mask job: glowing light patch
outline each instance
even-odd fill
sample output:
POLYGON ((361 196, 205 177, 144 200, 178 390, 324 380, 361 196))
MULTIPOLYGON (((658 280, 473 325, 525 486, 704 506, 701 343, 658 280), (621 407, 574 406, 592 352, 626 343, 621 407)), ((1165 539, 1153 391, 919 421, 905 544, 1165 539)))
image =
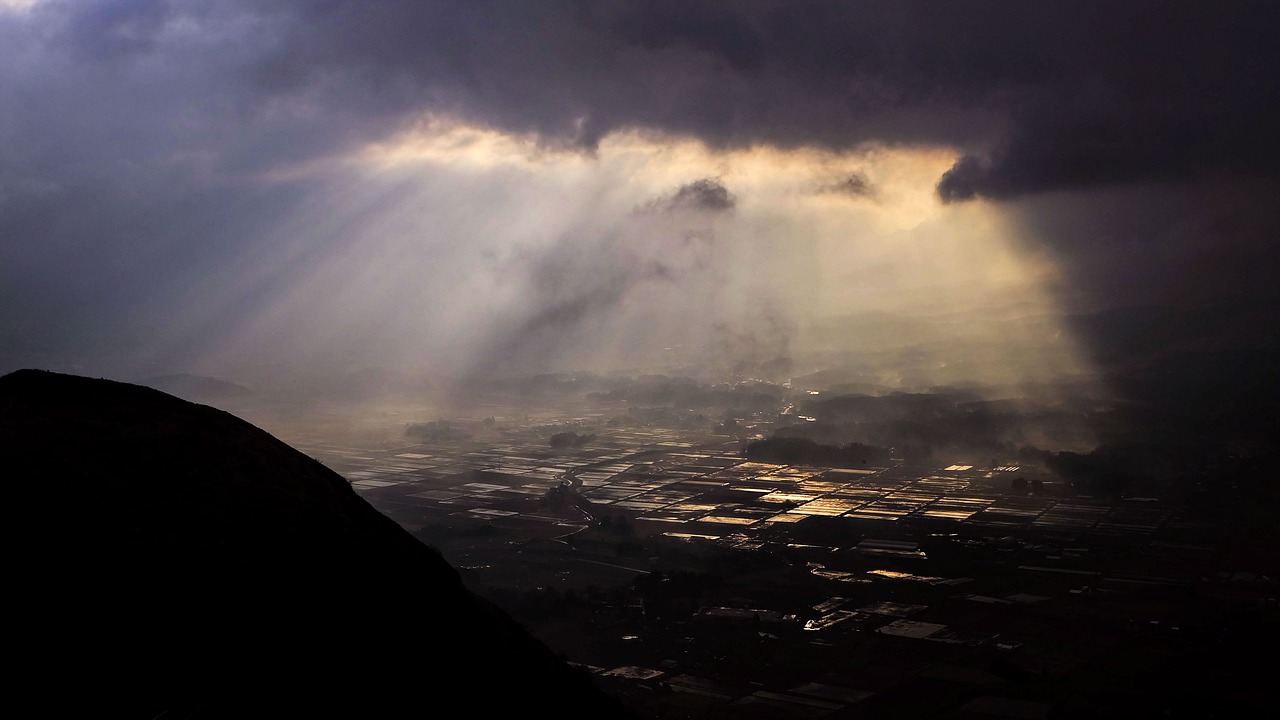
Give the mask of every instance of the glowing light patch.
POLYGON ((1089 378, 1091 369, 1061 324, 1051 288, 1058 279, 1056 264, 1029 239, 1017 236, 995 205, 979 202, 943 206, 933 187, 958 154, 950 148, 870 146, 847 152, 759 147, 716 151, 692 140, 635 131, 607 135, 591 153, 430 115, 409 130, 352 154, 263 178, 270 183, 300 179, 323 188, 304 197, 290 216, 233 265, 191 288, 190 314, 175 321, 175 347, 200 337, 209 366, 306 358, 346 368, 371 364, 445 382, 474 375, 584 370, 640 374, 698 367, 709 376, 759 376, 782 380, 843 362, 859 365, 866 381, 903 389, 944 385, 1029 386, 1064 378, 1089 378))

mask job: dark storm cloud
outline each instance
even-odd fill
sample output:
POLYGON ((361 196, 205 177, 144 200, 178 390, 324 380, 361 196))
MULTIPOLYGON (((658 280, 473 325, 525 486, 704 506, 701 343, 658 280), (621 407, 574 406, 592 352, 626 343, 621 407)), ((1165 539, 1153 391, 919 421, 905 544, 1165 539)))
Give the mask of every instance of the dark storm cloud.
POLYGON ((335 92, 356 92, 365 100, 452 111, 505 129, 540 133, 546 141, 590 147, 609 131, 637 127, 694 135, 718 147, 757 143, 850 147, 866 141, 947 143, 972 151, 938 186, 946 200, 1185 176, 1199 172, 1273 173, 1280 150, 1271 128, 1279 113, 1270 84, 1280 69, 1275 3, 1256 2, 898 3, 840 2, 473 2, 463 3, 332 1, 294 4, 282 38, 256 65, 259 81, 276 93, 330 84, 335 92))
MULTIPOLYGON (((1192 305, 1219 300, 1270 297, 1273 304, 1280 299, 1273 277, 1280 263, 1280 210, 1273 199, 1280 194, 1280 182, 1258 181, 1250 183, 1238 182, 1218 187, 1193 182, 1182 185, 1138 185, 1084 193, 1036 195, 1008 206, 1007 218, 1025 235, 1039 239, 1054 250, 1065 272, 1062 295, 1080 300, 1082 306, 1091 308, 1149 304, 1159 302, 1192 305)), ((1263 319, 1263 327, 1272 323, 1263 319)))
MULTIPOLYGON (((378 107, 433 108, 507 130, 534 133, 547 143, 590 150, 609 132, 636 128, 694 137, 715 148, 806 146, 842 150, 868 143, 943 145, 959 149, 963 157, 937 181, 937 195, 947 203, 982 197, 1005 201, 1063 192, 1089 194, 1127 186, 1168 187, 1171 199, 1186 187, 1238 188, 1274 177, 1280 164, 1280 98, 1271 88, 1280 71, 1279 4, 1266 2, 1020 2, 896 3, 750 0, 746 2, 335 3, 297 5, 280 43, 255 67, 265 76, 289 79, 274 92, 345 91, 354 86, 379 98, 378 107)), ((1030 222, 1070 269, 1089 267, 1095 244, 1074 234, 1079 222, 1037 205, 1065 223, 1030 222)), ((1146 255, 1152 278, 1159 277, 1169 256, 1191 256, 1208 237, 1137 235, 1180 248, 1146 255)), ((1096 211, 1104 228, 1131 227, 1147 216, 1143 210, 1103 202, 1096 211)), ((1219 215, 1207 193, 1194 209, 1172 208, 1170 214, 1219 215)), ((1220 266, 1211 284, 1231 283, 1231 271, 1220 266)))
MULTIPOLYGON (((330 0, 278 4, 226 3, 210 8, 182 2, 114 2, 39 4, 33 15, 51 18, 50 50, 127 72, 145 62, 174 63, 186 87, 149 85, 123 89, 115 98, 76 97, 122 111, 143 92, 163 121, 183 112, 204 115, 226 134, 230 123, 296 108, 302 127, 276 133, 268 126, 219 150, 250 166, 317 153, 390 129, 419 111, 449 112, 505 130, 537 133, 545 142, 589 148, 611 130, 645 128, 696 136, 717 147, 759 144, 851 147, 867 141, 953 144, 971 151, 938 185, 946 200, 1175 177, 1203 171, 1272 174, 1280 155, 1274 131, 1278 101, 1269 86, 1280 67, 1274 2, 909 3, 748 1, 744 2, 366 2, 330 0), (173 38, 184 22, 201 26, 194 38, 173 38)), ((187 135, 182 144, 208 142, 187 135)))
POLYGON ((876 196, 875 188, 867 177, 862 172, 854 172, 839 180, 822 186, 817 190, 821 193, 844 195, 857 198, 872 198, 876 196))
POLYGON ((1002 196, 1049 188, 1152 177, 1210 166, 1268 173, 1274 165, 1277 100, 1269 85, 1279 69, 1274 2, 901 3, 748 1, 744 2, 458 2, 319 0, 283 4, 114 2, 46 3, 33 14, 54 20, 53 50, 118 67, 142 61, 194 63, 180 69, 192 82, 204 75, 216 84, 169 96, 177 104, 210 90, 250 117, 272 103, 305 101, 339 114, 328 132, 383 129, 377 121, 426 110, 453 112, 508 130, 540 132, 547 141, 589 145, 609 131, 637 127, 692 134, 716 145, 774 144, 849 147, 867 141, 957 143, 987 160, 958 168, 942 189, 952 199, 979 192, 1002 196), (172 41, 183 23, 200 23, 202 36, 172 41), (188 48, 195 39, 219 51, 202 56, 188 48))
POLYGON ((717 213, 733 210, 738 200, 717 178, 703 178, 681 186, 670 194, 647 203, 641 210, 648 212, 670 212, 691 211, 717 213))
POLYGON ((1280 69, 1280 54, 1270 36, 1277 24, 1253 18, 1191 12, 1177 13, 1172 23, 1204 23, 1198 33, 1173 33, 1168 37, 1143 29, 1138 17, 1128 20, 1136 34, 1115 42, 1131 42, 1135 55, 1127 64, 1119 60, 1104 73, 1049 85, 1023 105, 1009 109, 1014 129, 988 150, 962 158, 939 183, 939 195, 948 202, 978 195, 1003 199, 1037 191, 1100 187, 1112 184, 1192 180, 1227 173, 1247 177, 1275 177, 1280 154, 1280 140, 1270 126, 1280 117, 1280 102, 1271 88, 1280 69))
POLYGON ((670 203, 675 208, 686 208, 715 212, 720 212, 732 209, 736 204, 736 199, 718 179, 705 178, 680 187, 671 198, 670 203))
MULTIPOLYGON (((868 140, 971 139, 988 131, 988 111, 973 104, 986 97, 989 87, 972 83, 937 90, 941 78, 913 65, 912 50, 937 23, 928 15, 916 18, 873 5, 809 3, 801 10, 785 2, 712 3, 708 2, 554 2, 394 3, 325 2, 294 5, 290 31, 256 69, 264 88, 290 92, 340 79, 353 82, 382 102, 424 103, 508 130, 540 133, 546 141, 589 147, 610 131, 638 127, 696 136, 717 147, 756 144, 850 146, 868 140), (951 112, 945 123, 934 113, 943 107, 951 112)), ((936 63, 945 76, 954 75, 944 63, 936 63)))
POLYGON ((612 28, 621 38, 631 43, 656 51, 674 44, 686 44, 689 48, 721 58, 735 71, 752 72, 762 69, 766 56, 766 39, 745 18, 735 16, 733 6, 727 4, 689 3, 664 1, 623 8, 613 22, 612 28))

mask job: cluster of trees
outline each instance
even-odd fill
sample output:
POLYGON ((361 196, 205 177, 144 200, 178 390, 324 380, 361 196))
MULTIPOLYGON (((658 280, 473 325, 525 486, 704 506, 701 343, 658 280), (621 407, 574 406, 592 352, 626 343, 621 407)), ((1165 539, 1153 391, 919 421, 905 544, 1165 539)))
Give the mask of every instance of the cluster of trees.
POLYGON ((807 438, 775 436, 771 438, 749 442, 744 451, 746 458, 751 461, 775 464, 798 465, 813 465, 829 467, 856 468, 885 465, 889 462, 891 454, 887 449, 856 443, 841 445, 823 445, 807 438))
POLYGON ((1085 409, 1068 404, 1053 407, 1029 400, 983 400, 961 392, 938 392, 934 393, 893 393, 883 396, 847 395, 830 397, 820 396, 803 402, 797 411, 815 421, 794 424, 777 430, 775 436, 787 435, 808 438, 823 444, 858 442, 883 447, 923 449, 940 457, 955 458, 1011 457, 1021 447, 1034 442, 1051 441, 1063 448, 1087 447, 1093 443, 1098 419, 1085 409))
POLYGON ((466 440, 470 437, 469 433, 457 428, 452 427, 449 421, 441 421, 409 424, 405 432, 405 436, 417 438, 425 442, 436 442, 466 440))
POLYGON ((666 406, 652 407, 633 406, 628 408, 627 416, 619 416, 611 419, 608 423, 608 427, 637 426, 652 426, 681 429, 704 429, 709 421, 708 417, 702 413, 692 410, 666 406))
POLYGON ((596 434, 580 434, 570 431, 556 433, 550 437, 549 443, 550 447, 557 450, 578 448, 582 447, 596 439, 596 434))

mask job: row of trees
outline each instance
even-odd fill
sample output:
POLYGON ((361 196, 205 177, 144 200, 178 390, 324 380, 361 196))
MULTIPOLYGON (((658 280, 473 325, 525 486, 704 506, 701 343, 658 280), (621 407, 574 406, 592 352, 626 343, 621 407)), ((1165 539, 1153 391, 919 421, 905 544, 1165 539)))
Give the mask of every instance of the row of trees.
POLYGON ((776 464, 799 465, 811 465, 828 467, 859 468, 884 465, 889 462, 891 453, 887 449, 856 443, 841 445, 825 445, 806 438, 794 437, 774 437, 748 443, 744 452, 747 460, 776 464))

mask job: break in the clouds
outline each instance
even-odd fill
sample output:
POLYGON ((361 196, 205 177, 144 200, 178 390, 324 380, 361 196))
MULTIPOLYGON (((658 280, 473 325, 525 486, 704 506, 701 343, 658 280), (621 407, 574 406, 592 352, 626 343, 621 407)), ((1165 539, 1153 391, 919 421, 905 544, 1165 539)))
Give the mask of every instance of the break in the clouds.
POLYGON ((1276 4, 1260 2, 893 3, 761 0, 734 2, 307 1, 32 0, 0 4, 0 336, 13 364, 49 358, 144 355, 163 365, 258 352, 332 359, 352 350, 431 358, 454 369, 524 358, 532 368, 608 353, 620 358, 713 336, 747 338, 766 315, 789 339, 756 343, 798 351, 808 327, 845 309, 937 305, 946 292, 970 305, 995 303, 996 287, 1089 301, 1142 302, 1181 294, 1192 280, 1202 293, 1267 287, 1278 224, 1267 202, 1278 180, 1276 4), (703 313, 690 330, 675 320, 692 305, 703 313))

